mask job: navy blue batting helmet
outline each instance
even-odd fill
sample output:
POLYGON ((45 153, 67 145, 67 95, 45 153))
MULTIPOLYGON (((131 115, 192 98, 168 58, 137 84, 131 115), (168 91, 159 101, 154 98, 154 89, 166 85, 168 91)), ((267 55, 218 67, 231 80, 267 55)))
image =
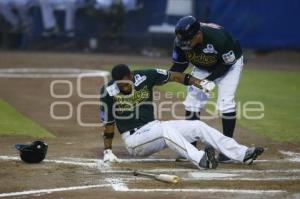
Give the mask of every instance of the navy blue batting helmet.
POLYGON ((191 16, 185 16, 178 20, 178 21, 175 27, 175 32, 176 36, 175 40, 175 44, 184 50, 188 50, 191 49, 191 41, 196 34, 201 30, 201 28, 200 24, 195 17, 191 16))
POLYGON ((15 148, 19 150, 21 159, 22 160, 27 163, 38 163, 44 160, 46 156, 48 147, 47 143, 46 143, 42 141, 35 141, 30 144, 15 144, 15 148))

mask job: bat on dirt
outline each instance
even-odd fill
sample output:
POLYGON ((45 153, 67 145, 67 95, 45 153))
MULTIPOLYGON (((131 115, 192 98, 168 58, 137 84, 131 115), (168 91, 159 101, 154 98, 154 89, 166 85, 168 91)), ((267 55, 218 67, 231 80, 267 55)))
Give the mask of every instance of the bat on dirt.
POLYGON ((178 183, 179 181, 179 177, 175 175, 161 174, 156 174, 148 173, 134 170, 136 171, 133 172, 134 176, 138 176, 139 175, 153 178, 160 181, 171 183, 178 183))

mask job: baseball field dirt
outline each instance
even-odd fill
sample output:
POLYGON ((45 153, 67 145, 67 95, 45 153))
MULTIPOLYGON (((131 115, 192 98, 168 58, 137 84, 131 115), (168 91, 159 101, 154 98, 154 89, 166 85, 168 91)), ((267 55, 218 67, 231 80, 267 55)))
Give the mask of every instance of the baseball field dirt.
MULTIPOLYGON (((123 162, 107 165, 102 162, 102 129, 99 125, 98 112, 98 98, 86 95, 97 95, 101 86, 104 82, 102 77, 83 76, 80 82, 78 78, 79 71, 96 70, 90 74, 119 63, 154 66, 169 65, 171 61, 167 58, 147 58, 138 56, 58 53, 44 53, 0 52, 0 69, 11 69, 9 75, 0 77, 0 98, 8 103, 25 116, 36 122, 56 137, 41 139, 47 142, 49 146, 47 157, 41 164, 25 164, 19 158, 18 151, 12 146, 17 143, 29 143, 37 138, 22 136, 0 136, 0 198, 116 198, 120 199, 143 198, 163 199, 161 198, 223 198, 227 199, 242 198, 300 198, 300 145, 299 141, 291 142, 280 142, 269 139, 238 125, 235 131, 235 136, 239 143, 251 146, 255 144, 265 147, 266 151, 253 165, 231 164, 220 164, 216 170, 198 170, 188 162, 174 162, 175 155, 168 150, 162 152, 146 158, 135 159, 129 156, 119 134, 116 135, 113 144, 113 151, 123 162), (133 176, 132 171, 136 169, 156 174, 162 173, 180 176, 180 182, 176 184, 170 184, 139 176, 133 176), (32 67, 39 70, 27 70, 32 67), (67 70, 52 70, 54 69, 69 69, 67 70)), ((271 62, 269 57, 249 58, 247 65, 256 68, 299 71, 299 56, 292 54, 293 59, 290 63, 278 61, 271 62)), ((221 129, 221 122, 217 119, 205 121, 216 129, 221 129)), ((162 94, 160 99, 156 103, 168 100, 174 102, 179 100, 175 98, 167 98, 162 94)), ((172 118, 170 113, 164 112, 160 119, 167 120, 172 118)), ((183 117, 185 111, 182 106, 177 108, 176 112, 183 117)), ((199 144, 198 148, 203 148, 203 144, 199 144)), ((277 57, 276 53, 272 56, 277 57)))

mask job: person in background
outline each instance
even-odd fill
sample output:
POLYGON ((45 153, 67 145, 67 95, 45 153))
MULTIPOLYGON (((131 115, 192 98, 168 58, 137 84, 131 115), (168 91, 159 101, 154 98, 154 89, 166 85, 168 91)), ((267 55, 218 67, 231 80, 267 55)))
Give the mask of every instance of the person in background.
POLYGON ((76 10, 81 7, 85 6, 85 0, 39 0, 44 28, 44 32, 41 34, 45 37, 48 37, 58 35, 60 32, 55 14, 55 10, 63 10, 65 11, 65 15, 64 30, 62 31, 64 35, 71 38, 75 36, 75 22, 76 10))
POLYGON ((95 6, 94 4, 95 9, 102 10, 108 12, 110 10, 111 6, 117 4, 122 5, 122 6, 126 12, 137 9, 138 8, 138 4, 137 0, 95 0, 95 6))
POLYGON ((34 0, 0 0, 0 15, 2 15, 5 20, 9 24, 10 28, 10 32, 23 32, 29 30, 30 26, 31 26, 32 20, 29 14, 29 10, 32 6, 36 5, 36 1, 34 0))

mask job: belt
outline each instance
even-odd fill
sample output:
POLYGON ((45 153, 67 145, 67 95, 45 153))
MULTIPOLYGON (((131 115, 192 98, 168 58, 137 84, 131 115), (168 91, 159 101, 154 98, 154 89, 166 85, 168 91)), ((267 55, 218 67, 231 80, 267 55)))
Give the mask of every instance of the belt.
POLYGON ((126 137, 133 134, 139 129, 142 127, 136 127, 136 128, 123 132, 122 135, 124 137, 126 137))
POLYGON ((137 130, 141 128, 142 127, 136 127, 136 128, 129 130, 130 135, 134 134, 137 130))

